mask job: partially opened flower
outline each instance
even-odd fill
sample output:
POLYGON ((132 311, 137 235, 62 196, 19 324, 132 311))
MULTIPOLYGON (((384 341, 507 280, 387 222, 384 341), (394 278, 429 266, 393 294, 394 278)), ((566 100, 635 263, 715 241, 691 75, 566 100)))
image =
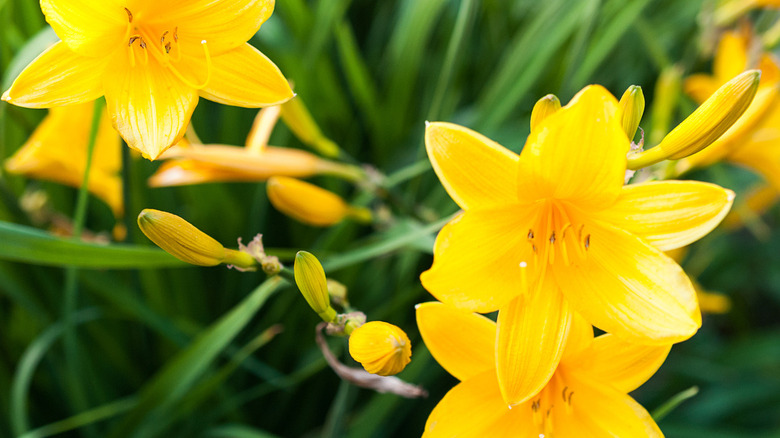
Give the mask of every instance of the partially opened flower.
MULTIPOLYGON (((83 179, 94 105, 91 102, 67 107, 52 108, 24 145, 11 157, 5 161, 5 168, 9 173, 20 174, 32 178, 52 181, 80 188, 83 179)), ((120 142, 118 134, 111 126, 111 122, 105 110, 101 118, 95 145, 88 183, 88 190, 107 204, 117 218, 123 214, 122 191, 122 183, 119 175, 120 165, 120 142)))
POLYGON ((247 42, 274 10, 274 0, 233 0, 220 2, 199 0, 156 1, 146 0, 123 1, 113 0, 40 0, 43 13, 61 40, 38 57, 23 71, 2 98, 8 102, 25 107, 44 108, 87 102, 104 95, 113 123, 129 146, 153 160, 181 138, 200 96, 220 103, 249 107, 257 107, 282 103, 294 95, 277 66, 247 42))
MULTIPOLYGON (((679 162, 677 166, 678 172, 684 172, 697 167, 707 166, 720 160, 725 160, 754 170, 760 174, 777 189, 780 190, 780 108, 776 104, 780 95, 780 67, 770 54, 763 54, 758 61, 758 66, 763 73, 755 99, 741 119, 735 124, 718 140, 706 149, 679 162)), ((685 91, 698 101, 703 101, 734 74, 752 67, 754 63, 749 58, 751 40, 749 35, 741 32, 727 32, 723 36, 719 44, 714 63, 714 75, 697 74, 688 78, 685 83, 685 91)))
POLYGON ((321 158, 312 153, 298 149, 270 146, 266 143, 279 116, 280 108, 274 107, 264 109, 259 112, 247 139, 245 147, 222 145, 205 145, 185 140, 167 151, 161 158, 166 160, 149 180, 149 185, 153 187, 175 186, 215 182, 249 182, 264 181, 273 176, 285 176, 303 178, 321 174, 334 175, 350 180, 361 180, 364 175, 361 168, 321 158))
MULTIPOLYGON (((627 395, 650 378, 662 364, 670 351, 670 346, 648 346, 628 343, 610 334, 594 338, 592 328, 579 316, 575 315, 562 359, 549 380, 523 404, 507 406, 499 387, 495 362, 496 323, 482 316, 456 309, 441 303, 432 302, 418 305, 416 313, 419 330, 428 349, 441 366, 460 381, 438 404, 430 415, 425 426, 424 438, 531 437, 575 438, 580 437, 662 437, 662 433, 646 410, 627 395)), ((526 334, 536 337, 539 327, 530 327, 526 334)), ((545 352, 535 351, 528 354, 539 355, 545 352)))
POLYGON ((411 360, 411 343, 405 332, 395 325, 380 321, 371 321, 360 326, 350 334, 349 343, 349 351, 354 360, 360 362, 364 369, 370 373, 385 376, 393 375, 402 371, 411 360))
POLYGON ((729 211, 734 194, 718 186, 700 182, 664 181, 623 186, 629 141, 623 129, 616 99, 600 86, 589 86, 576 95, 567 106, 547 117, 532 130, 520 156, 473 131, 449 123, 432 123, 426 129, 426 146, 434 169, 448 193, 465 211, 442 229, 435 242, 433 267, 421 275, 422 284, 440 301, 480 314, 498 310, 497 373, 506 404, 525 402, 546 384, 561 357, 573 310, 597 327, 631 341, 658 345, 682 341, 693 335, 702 322, 693 286, 678 264, 660 251, 689 244, 712 230, 729 211))
POLYGON ((307 182, 291 178, 278 176, 269 179, 266 187, 269 199, 274 206, 283 213, 301 222, 316 226, 333 226, 348 217, 361 222, 369 223, 373 217, 371 211, 363 207, 355 207, 348 204, 339 196, 334 193, 307 182))

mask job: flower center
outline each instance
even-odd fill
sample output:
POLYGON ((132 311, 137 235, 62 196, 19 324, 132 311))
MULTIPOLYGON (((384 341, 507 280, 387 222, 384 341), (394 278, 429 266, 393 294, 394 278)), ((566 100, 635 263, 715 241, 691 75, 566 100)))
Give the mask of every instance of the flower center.
POLYGON ((550 438, 554 437, 554 421, 556 420, 560 422, 562 418, 571 415, 573 409, 572 403, 574 392, 570 387, 565 385, 562 378, 556 373, 546 387, 539 393, 538 397, 532 400, 530 407, 534 425, 539 438, 550 438))
POLYGON ((212 72, 212 64, 210 52, 206 40, 201 40, 200 44, 206 61, 206 78, 200 83, 194 82, 183 75, 179 68, 182 57, 181 44, 178 33, 178 26, 163 31, 160 35, 159 44, 155 44, 157 39, 152 31, 134 23, 134 15, 128 8, 124 8, 128 18, 124 39, 127 43, 127 49, 131 67, 135 68, 139 63, 142 67, 148 65, 150 56, 161 65, 165 67, 170 71, 180 80, 192 88, 199 89, 205 88, 211 80, 212 72))
POLYGON ((535 223, 527 232, 527 242, 533 254, 533 260, 536 265, 542 268, 546 265, 554 265, 557 261, 567 266, 576 265, 587 259, 587 254, 591 244, 591 237, 584 223, 578 223, 568 207, 560 201, 547 199, 540 205, 535 223))

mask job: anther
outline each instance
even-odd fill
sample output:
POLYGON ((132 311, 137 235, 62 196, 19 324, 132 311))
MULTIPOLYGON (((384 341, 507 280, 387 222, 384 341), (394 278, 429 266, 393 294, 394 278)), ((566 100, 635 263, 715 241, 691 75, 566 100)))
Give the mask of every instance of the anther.
POLYGON ((178 42, 178 27, 175 27, 173 35, 174 41, 174 42, 178 42))
POLYGON ((528 239, 530 240, 534 239, 534 233, 532 229, 529 229, 527 236, 528 239))
POLYGON ((555 232, 553 231, 550 236, 549 241, 552 244, 554 244, 556 239, 555 232))
POLYGON ((567 386, 563 388, 562 395, 563 401, 566 402, 566 391, 568 390, 568 386, 567 386))
POLYGON ((591 235, 589 234, 585 237, 584 244, 584 248, 587 250, 589 248, 590 244, 590 239, 591 235))
POLYGON ((128 20, 130 24, 131 23, 133 22, 133 16, 131 12, 128 8, 124 8, 128 16, 128 20))
POLYGON ((133 36, 129 39, 128 46, 132 46, 133 43, 137 40, 141 38, 140 36, 133 36))
POLYGON ((165 44, 164 49, 165 47, 166 54, 169 54, 172 46, 170 42, 169 42, 165 44))
POLYGON ((162 35, 160 40, 161 44, 164 44, 166 35, 170 32, 166 30, 162 35))

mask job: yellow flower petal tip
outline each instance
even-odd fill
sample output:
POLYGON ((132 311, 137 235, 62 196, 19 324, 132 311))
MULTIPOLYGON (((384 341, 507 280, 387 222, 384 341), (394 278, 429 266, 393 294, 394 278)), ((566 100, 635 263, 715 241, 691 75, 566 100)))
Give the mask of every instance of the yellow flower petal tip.
POLYGON ((177 215, 153 209, 144 209, 139 215, 137 221, 142 232, 159 247, 182 261, 199 266, 214 266, 223 262, 226 257, 226 250, 220 243, 177 215))
POLYGON ((381 321, 373 321, 364 324, 352 332, 349 339, 349 352, 353 359, 358 362, 370 373, 385 376, 393 375, 402 371, 411 360, 411 343, 406 333, 397 326, 381 321))
POLYGON ((363 222, 371 221, 371 212, 363 208, 356 208, 349 205, 338 195, 309 183, 292 178, 284 177, 271 177, 267 183, 267 192, 270 202, 281 212, 301 222, 316 226, 333 226, 349 216, 363 222))
POLYGON ((634 170, 654 164, 667 159, 677 160, 699 152, 714 142, 732 126, 749 107, 758 89, 761 74, 759 70, 749 70, 732 79, 722 86, 688 117, 673 130, 655 147, 641 153, 628 155, 628 168, 634 170))
POLYGON ((322 266, 317 258, 311 253, 304 251, 299 251, 296 255, 294 265, 294 273, 295 281, 304 298, 311 308, 326 322, 332 322, 336 317, 336 312, 331 306, 326 277, 322 266))
POLYGON ((530 127, 532 131, 546 118, 561 109, 561 103, 557 96, 549 94, 537 101, 532 110, 530 121, 530 127))
POLYGON ((638 128, 644 112, 645 104, 645 100, 641 86, 631 85, 624 93, 619 102, 621 113, 621 120, 624 131, 629 139, 633 139, 638 128))

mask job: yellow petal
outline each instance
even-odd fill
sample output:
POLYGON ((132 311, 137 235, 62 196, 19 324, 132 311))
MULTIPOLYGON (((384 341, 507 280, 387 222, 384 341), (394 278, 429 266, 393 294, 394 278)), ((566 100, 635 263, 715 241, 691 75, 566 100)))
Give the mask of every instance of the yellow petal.
POLYGON ((422 285, 440 301, 463 309, 484 313, 494 311, 520 293, 521 270, 520 263, 531 258, 530 246, 525 242, 526 235, 516 230, 527 230, 530 213, 520 205, 486 210, 469 210, 446 225, 437 236, 434 248, 434 261, 432 267, 421 275, 422 285))
POLYGON ((281 112, 281 106, 272 106, 260 110, 256 116, 247 138, 246 143, 246 148, 247 152, 256 153, 261 153, 268 145, 268 141, 279 117, 281 112))
POLYGON ((716 79, 709 75, 701 74, 694 74, 685 79, 684 85, 684 92, 694 99, 697 103, 701 104, 715 92, 720 85, 716 79))
POLYGON ((582 378, 572 376, 567 382, 572 393, 571 413, 567 415, 558 415, 554 417, 556 436, 567 437, 637 437, 662 438, 663 434, 646 410, 629 396, 606 385, 595 383, 582 378))
POLYGON ((518 156, 502 146, 476 132, 455 124, 436 122, 427 125, 425 136, 426 149, 433 167, 442 184, 455 202, 462 208, 469 208, 504 204, 517 202, 516 180, 518 156))
POLYGON ((578 313, 574 311, 570 311, 571 315, 571 323, 569 333, 567 338, 561 363, 569 361, 571 357, 575 357, 582 351, 589 348, 594 338, 593 326, 583 317, 578 313))
POLYGON ((682 341, 693 335, 702 323, 693 287, 682 269, 671 259, 639 238, 623 230, 604 224, 588 226, 591 235, 587 261, 579 266, 556 266, 556 278, 566 298, 573 308, 595 326, 635 342, 649 344, 662 344, 682 341))
POLYGON ((473 313, 457 309, 439 302, 428 302, 416 306, 416 316, 419 331, 426 346, 438 363, 453 376, 462 381, 469 379, 485 371, 495 369, 496 324, 486 317, 473 313))
POLYGON ((198 184, 212 182, 243 181, 242 176, 229 171, 222 170, 193 160, 185 159, 177 159, 164 162, 149 179, 148 183, 150 187, 165 187, 198 184))
MULTIPOLYGON (((240 46, 254 36, 260 27, 272 14, 274 7, 274 0, 167 0, 159 2, 147 2, 148 17, 144 17, 153 25, 161 25, 173 27, 173 23, 177 24, 179 39, 196 41, 207 40, 212 55, 218 55, 240 46)), ((196 53, 200 53, 200 49, 195 47, 196 53)))
MULTIPOLYGON (((219 56, 214 56, 211 60, 212 77, 205 87, 199 90, 200 95, 207 99, 220 103, 229 105, 253 108, 278 104, 285 102, 294 96, 288 82, 276 65, 263 54, 249 44, 241 45, 219 56)), ((196 70, 204 71, 208 68, 205 58, 197 57, 190 60, 196 70)))
POLYGON ((9 90, 4 93, 3 100, 16 105, 32 108, 43 108, 89 102, 94 100, 103 94, 102 77, 105 65, 105 60, 101 58, 90 58, 82 56, 72 51, 62 42, 58 42, 45 51, 29 64, 16 79, 9 90))
POLYGON ((101 1, 81 0, 41 0, 40 4, 47 21, 67 46, 72 50, 84 56, 101 57, 106 55, 106 48, 113 48, 120 45, 130 19, 125 9, 126 1, 110 0, 101 1))
POLYGON ((135 67, 130 66, 129 60, 122 56, 115 56, 113 60, 114 66, 105 76, 105 91, 107 106, 114 125, 129 146, 153 160, 182 138, 198 99, 196 90, 182 82, 168 69, 151 60, 143 66, 139 60, 135 67))
POLYGON ((589 86, 576 95, 568 105, 547 118, 530 134, 520 157, 519 186, 519 196, 525 199, 551 198, 569 200, 576 205, 587 206, 588 210, 602 208, 612 203, 619 194, 625 175, 626 156, 630 143, 620 124, 617 101, 610 93, 600 86, 589 86))
POLYGON ((713 184, 693 181, 665 181, 629 185, 624 187, 616 205, 601 213, 600 218, 616 226, 639 236, 660 250, 665 251, 685 246, 697 240, 708 233, 717 226, 729 211, 733 203, 734 193, 713 184))
POLYGON ((504 401, 511 406, 527 401, 542 390, 555 372, 563 353, 571 319, 568 303, 564 299, 551 278, 545 278, 539 290, 527 291, 515 298, 506 306, 501 308, 498 315, 496 353, 497 375, 504 401))
POLYGON ((449 391, 433 410, 426 423, 423 438, 472 438, 495 437, 528 436, 533 431, 534 424, 531 417, 531 409, 525 406, 509 409, 503 401, 499 392, 494 371, 490 370, 459 384, 449 391))
POLYGON ((780 122, 780 109, 773 111, 772 115, 760 129, 756 130, 746 142, 740 147, 734 150, 728 157, 729 161, 737 163, 756 171, 764 177, 770 184, 776 188, 780 188, 780 130, 777 123, 780 122))
POLYGON ((748 42, 741 32, 735 31, 724 32, 719 41, 713 65, 714 78, 723 83, 743 72, 748 66, 748 57, 747 48, 748 42))
POLYGON ((623 392, 627 393, 633 391, 644 383, 658 370, 665 360, 671 348, 671 345, 650 346, 627 342, 611 334, 604 334, 594 339, 589 348, 583 351, 577 356, 566 362, 566 366, 577 367, 590 378, 597 382, 610 385, 623 392))

